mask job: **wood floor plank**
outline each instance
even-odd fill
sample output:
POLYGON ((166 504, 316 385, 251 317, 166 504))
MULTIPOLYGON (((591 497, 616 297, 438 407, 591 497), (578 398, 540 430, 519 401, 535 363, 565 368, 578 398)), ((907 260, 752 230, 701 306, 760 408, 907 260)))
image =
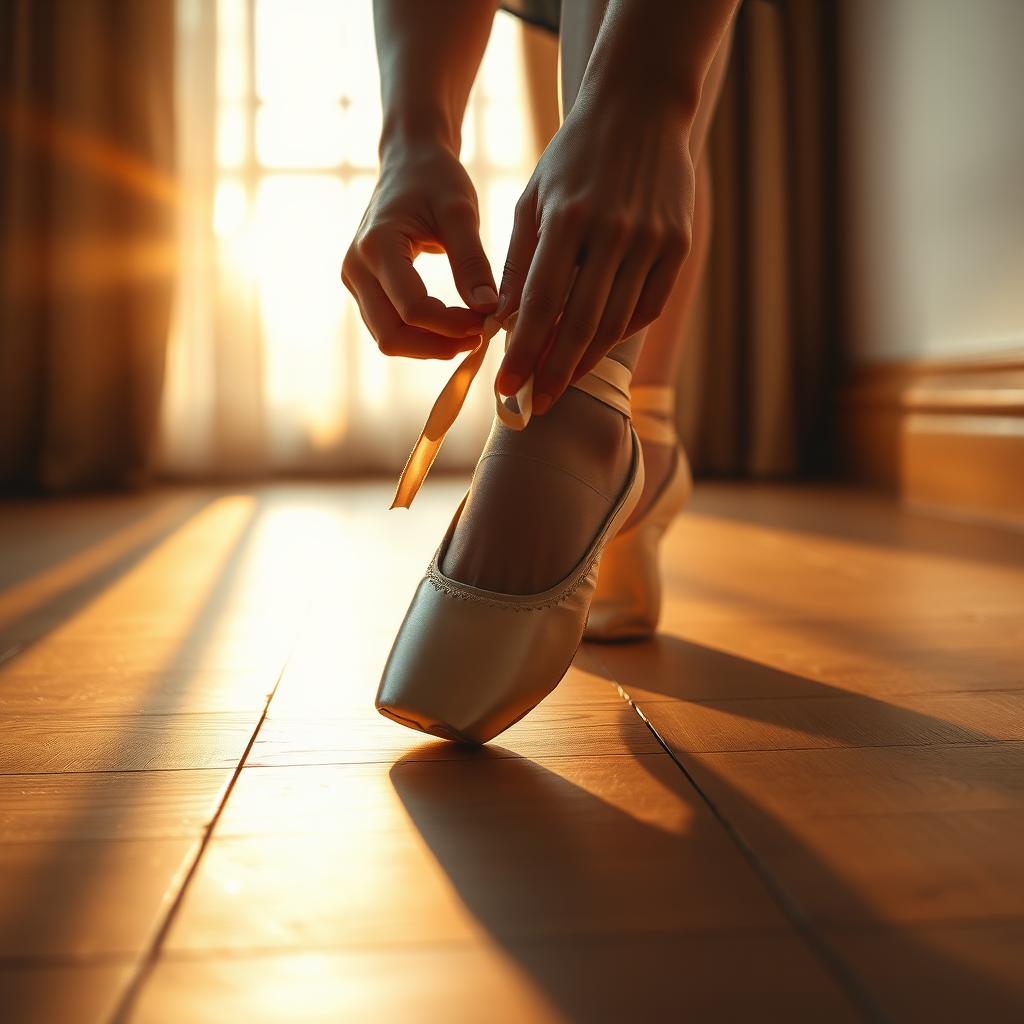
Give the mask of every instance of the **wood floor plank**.
POLYGON ((85 957, 138 954, 145 948, 158 921, 168 891, 195 847, 192 839, 138 841, 11 843, 0 846, 0 958, 16 958, 19 965, 30 959, 85 957))
POLYGON ((695 752, 881 746, 974 744, 1024 738, 1024 724, 1018 709, 1024 709, 1024 694, 945 695, 941 701, 932 697, 900 698, 901 706, 891 700, 877 701, 859 695, 841 694, 811 698, 795 697, 692 702, 657 702, 650 705, 656 728, 675 750, 695 752))
POLYGON ((259 719, 259 711, 248 714, 90 716, 59 723, 35 715, 6 721, 4 725, 5 741, 0 751, 0 774, 156 770, 198 768, 233 768, 238 764, 259 719))
POLYGON ((196 669, 174 668, 152 671, 127 671, 119 667, 100 672, 52 672, 7 679, 8 684, 0 694, 0 719, 33 718, 67 721, 74 717, 105 717, 113 715, 239 713, 249 714, 262 711, 280 673, 280 664, 272 659, 255 669, 245 670, 205 668, 196 669))
POLYGON ((1011 963, 1019 968, 1024 898, 1022 787, 1024 564, 1010 538, 1005 563, 997 558, 999 538, 989 534, 974 558, 975 536, 958 545, 951 524, 922 544, 904 544, 899 510, 874 508, 873 528, 881 541, 858 535, 855 522, 809 521, 799 492, 785 500, 775 491, 769 523, 707 515, 682 517, 666 545, 668 588, 662 636, 647 644, 593 649, 605 672, 629 693, 693 779, 813 925, 896 1021, 1023 1018, 1022 986, 1010 979, 1011 963))
POLYGON ((666 755, 528 760, 482 750, 451 760, 402 759, 393 766, 342 766, 244 770, 168 941, 168 949, 234 949, 452 941, 487 934, 509 941, 541 937, 764 927, 785 928, 785 921, 719 825, 666 755))
POLYGON ((850 691, 873 695, 1020 689, 1019 652, 1022 641, 1021 614, 987 618, 972 622, 969 611, 956 616, 929 616, 903 623, 896 617, 859 619, 854 626, 838 617, 807 619, 731 615, 714 622, 696 622, 688 609, 671 603, 662 625, 663 636, 678 638, 850 691))
POLYGON ((27 842, 37 843, 93 840, 195 838, 212 820, 232 772, 216 770, 199 770, 86 773, 0 776, 0 844, 27 842))
POLYGON ((213 1024, 245 1020, 254 1024, 275 1024, 285 1018, 298 1024, 326 1024, 340 1020, 371 1020, 385 1024, 472 1024, 484 1020, 497 1024, 612 1024, 684 1020, 698 1024, 853 1022, 858 1019, 792 933, 767 931, 672 934, 643 938, 598 938, 584 944, 552 942, 510 945, 502 948, 483 942, 409 949, 318 951, 260 957, 165 958, 158 967, 131 1024, 168 1024, 182 1020, 213 1024))
POLYGON ((791 821, 807 817, 1024 809, 1024 742, 930 746, 894 746, 712 752, 695 755, 694 762, 708 767, 703 776, 716 803, 727 808, 733 790, 756 802, 768 814, 791 821), (718 786, 717 779, 729 779, 729 786, 718 786))
MULTIPOLYGON (((406 754, 432 759, 438 755, 461 757, 454 746, 400 726, 378 714, 372 707, 363 707, 336 719, 282 719, 267 717, 247 761, 253 766, 315 764, 369 761, 389 763, 406 754)), ((515 726, 502 735, 494 748, 507 751, 509 756, 537 756, 551 752, 551 735, 556 728, 560 750, 566 753, 585 753, 597 748, 608 753, 649 752, 661 750, 657 742, 634 713, 621 700, 602 715, 592 705, 554 702, 539 707, 532 715, 533 727, 515 726)))
POLYGON ((988 1024, 1018 1024, 1024 1005, 1024 918, 1006 920, 942 923, 912 927, 828 930, 828 940, 892 1009, 895 1019, 908 1024, 958 1024, 967 1020, 984 1021, 988 1024))

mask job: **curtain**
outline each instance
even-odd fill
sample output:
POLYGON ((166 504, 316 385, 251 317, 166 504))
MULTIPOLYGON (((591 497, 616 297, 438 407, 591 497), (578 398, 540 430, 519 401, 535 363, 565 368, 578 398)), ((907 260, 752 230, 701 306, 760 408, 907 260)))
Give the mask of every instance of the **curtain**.
MULTIPOLYGON (((300 472, 400 471, 435 398, 453 369, 452 363, 388 358, 379 353, 340 279, 340 265, 375 183, 381 111, 370 2, 354 0, 177 0, 178 171, 183 192, 178 229, 182 256, 172 319, 162 419, 161 467, 166 474, 185 477, 300 472)), ((515 206, 537 156, 523 98, 525 76, 518 21, 499 12, 464 122, 462 158, 479 193, 482 237, 496 276, 500 278, 515 206)), ((472 469, 490 426, 494 405, 487 383, 501 358, 496 346, 438 458, 438 468, 472 469)), ((450 304, 461 304, 444 256, 424 255, 416 263, 430 290, 450 304)))
POLYGON ((747 0, 740 11, 731 63, 708 142, 713 191, 714 223, 707 270, 688 324, 678 386, 678 430, 697 474, 762 478, 822 475, 832 469, 832 401, 840 371, 840 331, 838 241, 837 79, 834 1, 830 0, 747 0))
POLYGON ((134 485, 146 478, 152 464, 173 278, 176 189, 173 178, 173 0, 0 0, 0 488, 59 492, 75 488, 134 485))

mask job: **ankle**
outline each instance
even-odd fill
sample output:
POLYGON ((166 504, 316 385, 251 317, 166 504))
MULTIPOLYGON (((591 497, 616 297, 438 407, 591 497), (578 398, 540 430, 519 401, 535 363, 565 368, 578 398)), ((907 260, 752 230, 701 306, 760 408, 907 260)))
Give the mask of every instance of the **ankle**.
POLYGON ((468 499, 444 557, 441 571, 456 581, 491 591, 515 594, 542 593, 566 577, 584 556, 625 487, 632 462, 632 435, 627 417, 578 389, 570 389, 546 415, 534 418, 524 431, 513 431, 496 421, 478 465, 468 499))

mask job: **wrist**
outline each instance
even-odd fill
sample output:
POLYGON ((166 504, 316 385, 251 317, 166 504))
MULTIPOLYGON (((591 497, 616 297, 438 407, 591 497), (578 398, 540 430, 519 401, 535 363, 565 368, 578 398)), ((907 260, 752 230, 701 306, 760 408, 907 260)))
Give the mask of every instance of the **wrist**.
POLYGON ((436 154, 440 151, 458 158, 461 147, 461 125, 453 125, 453 119, 438 111, 422 111, 406 108, 400 114, 386 115, 382 127, 379 145, 379 155, 382 166, 387 163, 436 154))
POLYGON ((630 52, 612 52, 599 55, 599 59, 592 61, 580 91, 580 99, 588 98, 600 109, 612 109, 623 106, 657 116, 664 121, 674 122, 684 133, 689 131, 698 110, 702 86, 702 79, 666 62, 636 60, 630 52))
POLYGON ((679 124, 688 131, 696 115, 707 70, 735 4, 729 0, 707 0, 699 5, 662 5, 643 0, 611 0, 581 87, 580 96, 590 93, 598 104, 629 104, 640 110, 653 110, 679 124))

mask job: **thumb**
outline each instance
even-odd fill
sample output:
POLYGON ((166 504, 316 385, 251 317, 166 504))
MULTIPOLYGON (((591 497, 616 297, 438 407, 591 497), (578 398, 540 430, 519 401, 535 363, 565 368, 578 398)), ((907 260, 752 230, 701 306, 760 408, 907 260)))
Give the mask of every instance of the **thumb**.
POLYGON ((490 266, 480 240, 476 210, 467 204, 448 210, 440 225, 439 240, 447 253, 457 291, 470 309, 483 314, 492 313, 496 309, 498 298, 490 266))

